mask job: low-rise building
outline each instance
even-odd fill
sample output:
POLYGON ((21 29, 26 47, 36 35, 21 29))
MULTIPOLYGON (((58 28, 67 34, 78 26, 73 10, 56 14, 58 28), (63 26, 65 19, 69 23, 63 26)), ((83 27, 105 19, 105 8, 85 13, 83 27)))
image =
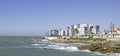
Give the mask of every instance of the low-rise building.
POLYGON ((111 37, 111 38, 115 37, 116 39, 116 37, 120 38, 120 28, 113 28, 115 29, 110 29, 105 31, 106 34, 104 35, 107 37, 111 37))
POLYGON ((114 29, 116 33, 116 34, 120 34, 120 28, 116 28, 114 29))

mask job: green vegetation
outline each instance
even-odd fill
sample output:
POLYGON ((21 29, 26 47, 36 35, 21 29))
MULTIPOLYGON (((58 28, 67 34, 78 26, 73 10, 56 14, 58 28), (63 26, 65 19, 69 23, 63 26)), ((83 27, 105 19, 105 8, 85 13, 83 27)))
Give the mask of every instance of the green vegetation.
POLYGON ((89 29, 90 33, 92 33, 92 29, 95 27, 91 26, 90 27, 90 31, 89 29))
POLYGON ((57 37, 62 38, 62 36, 50 36, 53 37, 57 37))
POLYGON ((71 38, 67 40, 83 40, 90 41, 88 40, 93 41, 105 41, 107 39, 99 38, 71 38))
POLYGON ((82 46, 78 47, 79 50, 87 50, 85 49, 95 52, 99 52, 104 54, 107 53, 120 53, 120 46, 114 45, 113 45, 109 42, 105 41, 107 40, 103 38, 76 38, 72 37, 74 38, 64 39, 52 40, 52 42, 59 42, 72 43, 83 43, 88 44, 90 45, 82 46))
POLYGON ((99 38, 69 38, 71 39, 67 39, 66 42, 69 43, 87 43, 85 44, 97 43, 105 42, 106 40, 107 39, 99 38))
POLYGON ((74 29, 76 33, 80 33, 79 32, 77 28, 75 29, 74 29))

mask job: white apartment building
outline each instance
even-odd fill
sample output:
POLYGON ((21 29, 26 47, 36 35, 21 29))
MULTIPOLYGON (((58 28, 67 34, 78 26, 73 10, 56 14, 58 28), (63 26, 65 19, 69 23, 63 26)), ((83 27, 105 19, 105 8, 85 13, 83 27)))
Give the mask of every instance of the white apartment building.
POLYGON ((68 36, 72 36, 79 35, 85 35, 86 34, 85 27, 89 27, 88 24, 77 24, 75 25, 71 25, 68 29, 67 27, 68 34, 69 32, 68 36), (78 32, 77 34, 75 29, 79 30, 78 31, 78 32))
POLYGON ((78 33, 75 33, 76 36, 84 36, 92 33, 96 33, 96 28, 91 24, 80 24, 79 27, 74 28, 78 30, 78 33), (90 27, 93 26, 93 28, 91 30, 90 27))
POLYGON ((55 30, 51 30, 51 36, 83 36, 88 35, 92 33, 96 33, 96 28, 91 24, 75 24, 77 25, 72 25, 68 27, 66 28, 68 29, 63 29, 55 30), (90 27, 93 26, 92 30, 90 30, 90 27))
POLYGON ((66 29, 60 29, 59 34, 61 36, 66 36, 67 34, 67 33, 66 29))
POLYGON ((88 34, 89 26, 89 24, 80 24, 80 28, 77 28, 78 32, 76 35, 79 36, 83 36, 88 34), (85 28, 86 26, 86 30, 85 28))
POLYGON ((89 27, 90 24, 80 24, 80 28, 89 27))
POLYGON ((52 36, 59 36, 59 30, 54 30, 56 29, 52 30, 51 29, 50 34, 52 36))
POLYGON ((80 28, 80 24, 76 24, 75 26, 74 24, 74 29, 79 28, 80 28))
POLYGON ((115 28, 115 30, 116 34, 120 34, 120 28, 115 28))
POLYGON ((81 35, 85 35, 86 33, 85 34, 85 30, 82 26, 82 28, 79 28, 77 29, 79 33, 76 34, 80 36, 81 35))

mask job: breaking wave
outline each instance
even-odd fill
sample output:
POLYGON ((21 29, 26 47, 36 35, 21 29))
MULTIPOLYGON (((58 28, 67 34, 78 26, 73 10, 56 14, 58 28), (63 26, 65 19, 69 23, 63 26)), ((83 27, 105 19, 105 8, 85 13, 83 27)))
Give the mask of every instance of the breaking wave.
MULTIPOLYGON (((50 49, 54 50, 58 50, 69 51, 78 51, 82 52, 91 53, 95 54, 95 53, 99 55, 108 56, 120 56, 120 53, 114 53, 106 54, 102 54, 98 52, 92 52, 88 50, 78 50, 78 46, 83 46, 87 44, 79 43, 63 43, 49 42, 48 40, 34 39, 30 39, 33 41, 29 44, 23 45, 24 46, 20 46, 8 47, 11 48, 37 48, 45 50, 50 50, 48 49, 52 50, 50 49)), ((20 41, 20 43, 24 43, 24 41, 20 41)), ((0 47, 1 48, 9 48, 7 47, 0 47)))
POLYGON ((105 54, 108 56, 120 56, 120 53, 108 53, 110 54, 105 54))
POLYGON ((63 50, 76 51, 78 51, 78 48, 75 46, 65 46, 53 45, 49 45, 44 48, 50 49, 63 50))
POLYGON ((47 49, 51 49, 60 50, 73 51, 78 51, 78 47, 76 46, 82 46, 87 44, 77 43, 58 43, 50 42, 46 40, 43 40, 39 41, 33 40, 33 43, 35 43, 30 45, 30 46, 36 48, 41 48, 46 50, 47 49))

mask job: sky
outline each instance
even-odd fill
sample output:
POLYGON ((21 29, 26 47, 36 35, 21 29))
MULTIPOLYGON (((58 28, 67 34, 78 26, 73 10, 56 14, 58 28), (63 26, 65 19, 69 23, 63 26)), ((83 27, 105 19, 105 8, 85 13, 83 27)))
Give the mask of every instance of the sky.
POLYGON ((115 27, 120 27, 120 0, 0 0, 0 35, 7 35, 24 36, 39 36, 47 31, 51 29, 66 28, 68 26, 76 24, 82 24, 84 23, 96 25, 100 25, 101 31, 105 30, 103 29, 108 29, 111 22, 113 22, 115 25, 115 27))

